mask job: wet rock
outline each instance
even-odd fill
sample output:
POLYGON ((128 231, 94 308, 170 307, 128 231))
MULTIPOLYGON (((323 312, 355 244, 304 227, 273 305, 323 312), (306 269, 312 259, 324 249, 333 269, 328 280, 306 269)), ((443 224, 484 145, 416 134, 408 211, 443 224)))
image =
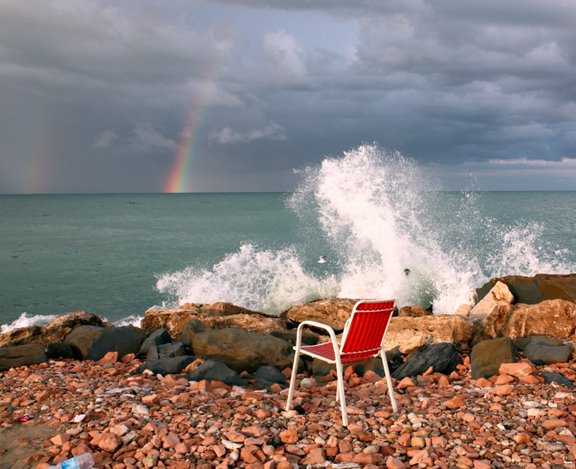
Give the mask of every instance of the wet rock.
POLYGON ((58 317, 45 326, 32 326, 18 329, 0 334, 0 346, 25 344, 29 343, 46 344, 58 342, 64 342, 67 335, 78 326, 85 325, 91 325, 101 327, 110 327, 95 314, 84 311, 79 311, 58 317))
POLYGON ((501 363, 509 363, 516 362, 517 358, 517 352, 513 342, 508 338, 499 338, 495 339, 485 340, 476 344, 472 349, 470 359, 471 361, 472 379, 487 378, 498 374, 501 363))
POLYGON ((149 370, 156 374, 166 375, 169 374, 176 374, 181 372, 191 363, 197 358, 193 356, 180 356, 170 358, 147 361, 138 368, 137 372, 141 373, 145 370, 149 370))
POLYGON ((19 328, 0 334, 0 347, 11 345, 21 345, 33 343, 42 343, 44 328, 40 326, 31 326, 27 327, 19 328))
POLYGON ((561 275, 539 274, 533 277, 517 276, 508 276, 491 280, 477 290, 478 299, 482 299, 493 286, 498 281, 505 283, 513 294, 517 303, 532 304, 537 304, 543 301, 553 299, 561 299, 576 302, 576 274, 561 275))
POLYGON ((227 366, 223 363, 216 360, 207 360, 185 377, 192 381, 199 381, 203 380, 210 381, 219 381, 231 385, 242 385, 243 381, 238 373, 227 366))
POLYGON ((395 370, 392 374, 393 377, 400 380, 406 377, 411 377, 421 375, 431 367, 434 371, 446 374, 450 374, 460 362, 456 346, 450 343, 441 343, 428 345, 410 354, 404 363, 395 370))
POLYGON ((46 362, 47 358, 43 345, 37 344, 22 344, 24 345, 5 346, 0 348, 0 371, 4 371, 14 367, 25 366, 46 362))
POLYGON ((80 353, 83 359, 98 360, 102 358, 107 352, 116 351, 120 357, 132 353, 138 353, 145 336, 144 330, 131 326, 127 326, 107 328, 84 325, 76 328, 67 336, 65 342, 70 344, 76 348, 80 353))

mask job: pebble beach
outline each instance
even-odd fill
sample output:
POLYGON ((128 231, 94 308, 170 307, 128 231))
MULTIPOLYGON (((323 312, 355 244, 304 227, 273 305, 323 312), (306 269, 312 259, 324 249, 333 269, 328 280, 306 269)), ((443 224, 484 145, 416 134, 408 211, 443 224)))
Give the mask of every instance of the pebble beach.
POLYGON ((119 360, 113 352, 98 362, 65 360, 11 369, 0 374, 0 468, 47 468, 78 454, 91 452, 98 468, 270 468, 412 468, 568 468, 576 466, 576 397, 567 387, 545 382, 541 374, 546 371, 558 373, 571 381, 576 380, 576 361, 554 365, 536 367, 522 360, 489 379, 471 380, 469 356, 462 355, 462 364, 449 376, 429 371, 418 377, 394 381, 400 411, 393 415, 383 378, 370 370, 359 377, 351 367, 346 370, 346 392, 350 425, 342 427, 339 406, 334 400, 336 383, 332 374, 317 380, 306 375, 299 375, 294 411, 285 412, 287 389, 276 384, 260 390, 246 376, 246 387, 234 387, 215 381, 189 381, 181 375, 159 375, 135 372, 142 362, 130 355, 119 360))

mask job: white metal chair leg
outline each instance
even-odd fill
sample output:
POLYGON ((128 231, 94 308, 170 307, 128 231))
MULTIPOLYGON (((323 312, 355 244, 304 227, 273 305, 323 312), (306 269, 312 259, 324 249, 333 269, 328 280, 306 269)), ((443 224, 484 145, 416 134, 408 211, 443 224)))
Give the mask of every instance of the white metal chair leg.
POLYGON ((337 398, 339 396, 340 403, 342 416, 342 426, 348 426, 348 421, 346 409, 346 403, 345 398, 344 387, 343 372, 341 363, 338 356, 336 363, 336 367, 338 378, 337 398))
POLYGON ((287 398, 286 411, 289 411, 291 408, 291 404, 293 397, 294 391, 297 372, 299 358, 300 352, 299 350, 295 351, 294 361, 292 369, 288 396, 287 398))
POLYGON ((387 385, 388 390, 388 394, 390 398, 394 414, 398 411, 397 401, 396 400, 392 382, 391 375, 389 369, 385 352, 383 348, 381 350, 381 357, 385 374, 387 385))

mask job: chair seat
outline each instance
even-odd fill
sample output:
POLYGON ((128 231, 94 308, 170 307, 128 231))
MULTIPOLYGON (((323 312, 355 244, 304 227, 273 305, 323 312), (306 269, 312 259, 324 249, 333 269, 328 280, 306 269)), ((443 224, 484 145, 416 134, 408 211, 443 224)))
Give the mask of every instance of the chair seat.
MULTIPOLYGON (((335 364, 336 360, 333 347, 331 343, 327 342, 327 343, 301 347, 301 353, 327 361, 335 364)), ((380 349, 376 350, 362 351, 351 353, 346 353, 340 354, 341 363, 352 363, 366 360, 377 357, 380 349)))

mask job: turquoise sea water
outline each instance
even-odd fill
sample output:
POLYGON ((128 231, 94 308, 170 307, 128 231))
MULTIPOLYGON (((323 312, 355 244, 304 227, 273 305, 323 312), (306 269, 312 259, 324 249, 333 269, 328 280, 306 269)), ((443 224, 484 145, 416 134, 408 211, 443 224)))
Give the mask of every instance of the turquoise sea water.
MULTIPOLYGON (((0 324, 15 326, 39 321, 43 317, 85 309, 113 321, 141 315, 151 306, 186 302, 205 303, 223 300, 275 314, 295 303, 327 296, 396 298, 400 304, 433 304, 435 312, 450 313, 461 303, 471 301, 470 292, 491 277, 510 274, 567 273, 576 271, 576 192, 418 192, 392 186, 361 188, 361 173, 355 181, 353 168, 340 161, 306 176, 296 193, 55 195, 0 195, 0 324), (338 178, 344 172, 353 185, 349 187, 338 178), (327 256, 327 263, 317 263, 319 255, 327 256)), ((390 162, 371 168, 370 172, 389 170, 390 162)), ((367 161, 357 163, 365 169, 367 161)))
POLYGON ((283 194, 141 194, 111 195, 32 195, 0 196, 0 323, 4 324, 17 318, 24 312, 34 315, 50 315, 85 309, 114 320, 131 315, 142 315, 147 308, 160 304, 167 298, 156 291, 157 277, 164 273, 182 269, 190 265, 210 267, 227 253, 236 250, 241 242, 248 240, 271 246, 279 246, 292 240, 295 223, 285 208, 283 194))

